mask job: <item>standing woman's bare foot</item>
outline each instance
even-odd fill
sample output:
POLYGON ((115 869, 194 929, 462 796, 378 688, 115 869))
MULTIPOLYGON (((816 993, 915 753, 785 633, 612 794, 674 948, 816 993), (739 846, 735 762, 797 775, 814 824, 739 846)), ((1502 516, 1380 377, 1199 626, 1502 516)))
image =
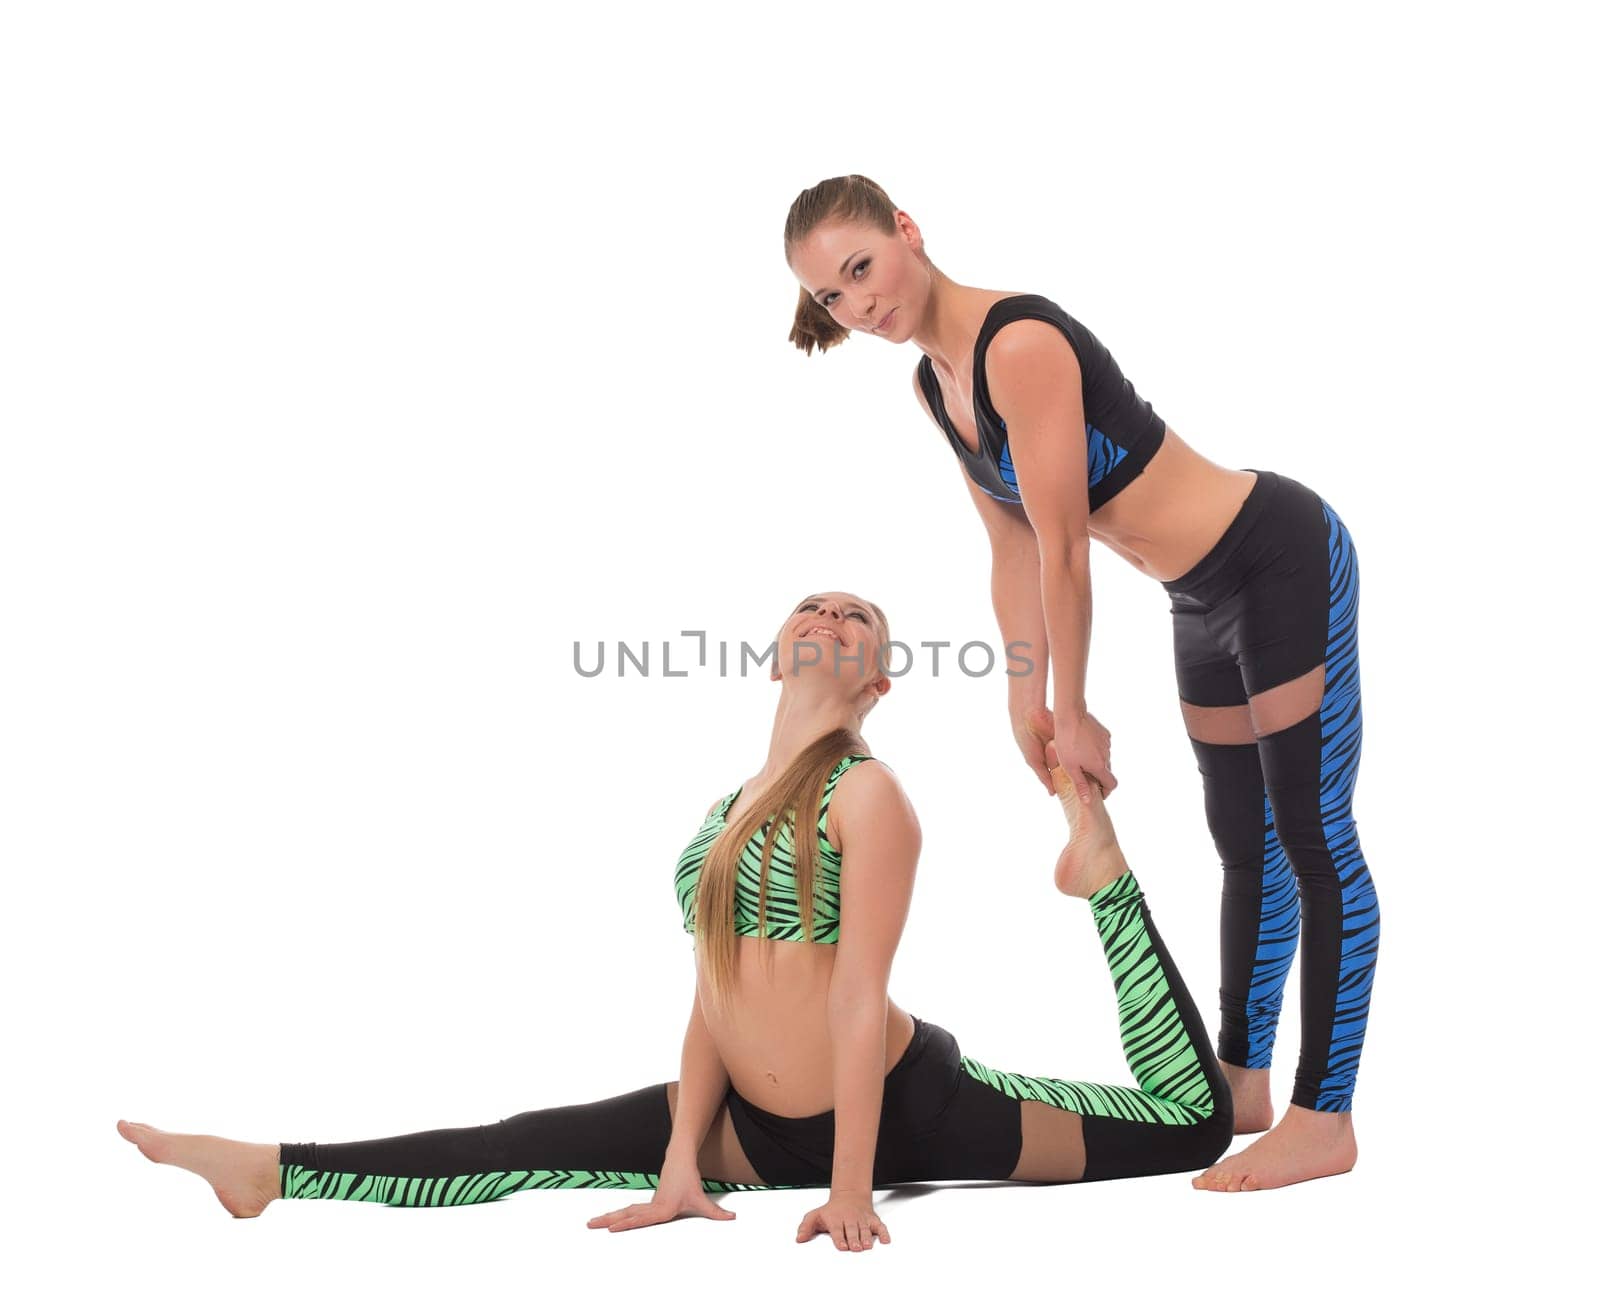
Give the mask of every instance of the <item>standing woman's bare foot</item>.
POLYGON ((1238 1066, 1219 1059, 1219 1065, 1232 1091, 1234 1107, 1234 1134, 1251 1134, 1266 1131, 1273 1124, 1273 1113, 1270 1090, 1270 1068, 1253 1069, 1238 1066))
POLYGON ((117 1131, 152 1161, 174 1165, 198 1174, 211 1184, 219 1201, 235 1218, 257 1217, 271 1201, 281 1197, 277 1144, 248 1144, 215 1136, 171 1133, 144 1124, 118 1120, 117 1131))
POLYGON ((1239 1153, 1225 1157, 1192 1181, 1194 1188, 1222 1192, 1235 1192, 1268 1189, 1350 1171, 1356 1163, 1357 1149, 1351 1114, 1313 1111, 1291 1103, 1280 1123, 1239 1153))

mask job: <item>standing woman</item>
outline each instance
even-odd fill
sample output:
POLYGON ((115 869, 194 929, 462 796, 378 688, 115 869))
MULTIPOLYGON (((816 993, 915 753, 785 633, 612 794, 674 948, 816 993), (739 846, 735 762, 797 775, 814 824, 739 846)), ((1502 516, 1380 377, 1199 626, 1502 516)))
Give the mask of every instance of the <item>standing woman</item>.
POLYGON ((1137 393, 1096 336, 1044 295, 995 291, 955 283, 930 262, 917 224, 865 176, 827 178, 795 198, 785 226, 785 255, 802 288, 790 340, 805 351, 829 349, 857 330, 919 347, 912 393, 950 443, 993 550, 992 600, 1004 643, 1025 642, 1035 673, 1008 679, 1012 734, 1041 783, 1053 790, 1036 724, 1086 804, 1092 783, 1111 793, 1110 735, 1086 707, 1085 680, 1091 617, 1089 538, 1096 538, 1163 585, 1171 601, 1180 706, 1203 781, 1207 821, 1223 865, 1220 1058, 1234 1095, 1236 1131, 1268 1133, 1195 1179, 1197 1188, 1232 1191, 1269 1188, 1351 1170, 1357 1155, 1351 1108, 1380 934, 1378 898, 1359 844, 1351 803, 1362 741, 1357 645, 1358 565, 1353 539, 1340 518, 1313 490, 1277 472, 1219 467, 1181 440, 1137 393), (1286 976, 1302 925, 1302 1045, 1290 1106, 1274 1127, 1268 1070, 1286 976))

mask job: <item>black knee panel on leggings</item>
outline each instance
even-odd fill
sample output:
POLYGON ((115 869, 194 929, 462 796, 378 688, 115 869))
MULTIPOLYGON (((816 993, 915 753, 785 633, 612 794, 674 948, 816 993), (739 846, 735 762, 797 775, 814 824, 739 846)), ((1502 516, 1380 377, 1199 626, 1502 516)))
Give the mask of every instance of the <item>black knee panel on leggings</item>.
POLYGON ((1091 1115, 1082 1117, 1086 1162, 1082 1182, 1156 1175, 1207 1168, 1223 1154, 1233 1140, 1233 1118, 1231 1092, 1219 1074, 1223 1107, 1201 1122, 1181 1128, 1166 1125, 1091 1115))
POLYGON ((1206 820, 1224 872, 1220 920, 1221 968, 1219 991, 1221 1019, 1216 1052, 1221 1059, 1237 1066, 1250 1066, 1250 1039, 1247 1014, 1262 922, 1263 867, 1270 824, 1260 752, 1255 742, 1223 745, 1189 738, 1202 776, 1206 820))

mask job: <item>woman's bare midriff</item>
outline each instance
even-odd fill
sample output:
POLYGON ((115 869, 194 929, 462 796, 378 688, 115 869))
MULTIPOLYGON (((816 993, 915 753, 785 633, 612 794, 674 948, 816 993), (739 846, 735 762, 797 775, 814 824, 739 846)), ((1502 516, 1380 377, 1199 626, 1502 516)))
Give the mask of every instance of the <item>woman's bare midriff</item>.
POLYGON ((1209 552, 1233 520, 1258 477, 1255 472, 1225 468, 1200 455, 1167 426, 1162 444, 1140 475, 1089 517, 1088 532, 1147 575, 1164 582, 1183 576, 1209 552))
MULTIPOLYGON (((720 1014, 703 991, 700 1008, 735 1090, 755 1106, 786 1117, 808 1117, 834 1108, 833 1049, 827 1022, 828 994, 836 950, 836 945, 737 936, 738 988, 732 1011, 720 1014)), ((884 1071, 892 1069, 909 1044, 914 1028, 912 1018, 891 999, 887 1003, 884 1071)))

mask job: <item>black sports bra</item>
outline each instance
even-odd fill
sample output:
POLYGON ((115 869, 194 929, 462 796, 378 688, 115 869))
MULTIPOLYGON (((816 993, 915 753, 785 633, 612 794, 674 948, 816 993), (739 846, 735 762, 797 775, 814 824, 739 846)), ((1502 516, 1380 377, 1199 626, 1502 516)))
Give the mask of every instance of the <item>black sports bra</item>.
POLYGON ((1078 358, 1081 373, 1088 454, 1089 511, 1098 509, 1141 473, 1164 440, 1166 424, 1126 378, 1105 346, 1085 327, 1048 298, 1033 293, 1005 296, 990 307, 975 342, 973 364, 974 413, 979 439, 978 453, 969 450, 951 423, 931 361, 924 353, 918 368, 919 382, 942 429, 973 482, 994 498, 1011 503, 1022 502, 1002 417, 993 409, 988 392, 984 360, 988 343, 1004 324, 1027 317, 1052 322, 1063 332, 1078 358))

